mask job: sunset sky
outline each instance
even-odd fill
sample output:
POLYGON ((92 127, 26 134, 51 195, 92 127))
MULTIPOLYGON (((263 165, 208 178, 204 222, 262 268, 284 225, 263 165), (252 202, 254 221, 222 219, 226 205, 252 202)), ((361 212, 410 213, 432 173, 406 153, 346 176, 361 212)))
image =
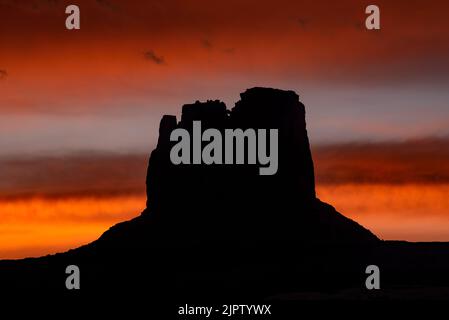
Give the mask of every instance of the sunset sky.
POLYGON ((307 126, 314 153, 319 196, 345 214, 365 225, 384 238, 392 239, 449 241, 449 156, 445 150, 449 150, 449 3, 445 1, 357 1, 353 0, 333 1, 257 1, 253 0, 209 1, 28 0, 22 1, 0 0, 0 258, 13 258, 54 252, 94 240, 111 224, 138 215, 144 204, 143 192, 147 155, 155 145, 160 117, 166 113, 179 115, 182 105, 197 100, 222 99, 230 109, 247 87, 264 86, 295 90, 306 107, 307 126), (381 30, 369 31, 365 28, 365 7, 370 4, 379 5, 381 12, 381 30), (81 9, 81 30, 66 30, 65 25, 65 6, 76 3, 81 9))

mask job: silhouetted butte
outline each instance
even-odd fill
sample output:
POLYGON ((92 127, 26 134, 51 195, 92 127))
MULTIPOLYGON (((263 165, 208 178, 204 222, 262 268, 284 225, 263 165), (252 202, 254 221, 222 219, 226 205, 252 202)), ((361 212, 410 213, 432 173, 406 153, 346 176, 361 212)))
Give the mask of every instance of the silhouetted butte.
POLYGON ((295 92, 268 88, 253 88, 245 91, 230 112, 222 101, 197 102, 183 106, 179 123, 175 116, 166 115, 161 120, 157 147, 151 153, 146 181, 147 187, 147 207, 139 219, 115 227, 105 233, 99 241, 107 242, 109 246, 114 246, 114 240, 121 243, 116 245, 122 248, 124 239, 133 238, 129 245, 134 248, 138 246, 161 247, 215 247, 246 248, 250 247, 269 248, 293 248, 298 245, 312 244, 343 245, 360 245, 376 243, 378 239, 371 232, 337 212, 333 207, 316 199, 313 163, 306 129, 305 108, 295 92), (271 176, 260 176, 256 165, 172 165, 169 156, 173 143, 169 139, 171 131, 178 127, 192 131, 192 122, 200 119, 203 129, 248 128, 279 129, 279 165, 277 173, 271 176))

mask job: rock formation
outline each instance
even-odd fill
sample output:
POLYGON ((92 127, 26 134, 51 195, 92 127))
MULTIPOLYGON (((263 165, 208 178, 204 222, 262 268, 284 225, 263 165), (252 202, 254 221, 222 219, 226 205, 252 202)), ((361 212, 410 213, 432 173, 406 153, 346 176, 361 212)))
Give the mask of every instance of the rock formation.
POLYGON ((139 219, 122 224, 106 232, 100 240, 113 247, 122 245, 125 238, 140 237, 129 246, 143 245, 153 247, 175 247, 179 245, 188 247, 271 248, 294 248, 299 245, 325 244, 330 245, 362 245, 375 243, 379 240, 369 231, 336 211, 316 198, 313 164, 306 127, 304 106, 295 92, 266 88, 252 88, 244 92, 232 111, 228 111, 224 103, 217 101, 197 102, 183 106, 181 119, 178 123, 176 117, 167 115, 163 117, 160 124, 158 144, 150 157, 146 182, 147 186, 147 208, 139 219), (271 128, 279 130, 279 170, 274 176, 260 176, 255 165, 173 165, 168 157, 173 144, 169 138, 172 130, 176 128, 192 129, 193 120, 200 120, 203 128, 216 128, 222 130, 226 128, 271 128), (121 245, 110 243, 111 239, 117 240, 121 245))
POLYGON ((241 94, 241 99, 230 112, 220 100, 184 105, 180 122, 173 116, 165 115, 160 123, 158 144, 151 154, 147 174, 147 207, 140 216, 112 227, 97 240, 85 246, 57 255, 30 260, 0 262, 0 279, 3 287, 11 291, 27 288, 37 288, 50 292, 65 290, 63 269, 72 263, 81 267, 83 292, 94 295, 98 292, 111 294, 137 292, 143 288, 155 298, 175 293, 190 299, 195 295, 207 297, 229 294, 235 299, 237 293, 250 296, 271 294, 291 288, 319 288, 332 289, 360 284, 360 272, 365 266, 371 251, 381 247, 383 242, 366 229, 337 212, 334 208, 316 198, 313 163, 306 128, 304 106, 295 92, 264 88, 252 88, 241 94), (278 129, 279 135, 278 171, 275 175, 261 176, 256 165, 172 165, 169 155, 172 145, 169 134, 176 128, 192 129, 193 120, 201 120, 203 129, 249 128, 278 129), (338 263, 328 267, 329 261, 338 263))

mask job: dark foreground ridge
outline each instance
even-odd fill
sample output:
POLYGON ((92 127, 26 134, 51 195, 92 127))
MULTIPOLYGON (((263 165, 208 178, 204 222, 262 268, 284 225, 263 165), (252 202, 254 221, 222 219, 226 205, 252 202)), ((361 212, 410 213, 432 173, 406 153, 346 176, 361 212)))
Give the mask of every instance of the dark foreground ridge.
POLYGON ((309 299, 307 292, 313 291, 315 298, 359 299, 382 298, 416 298, 424 289, 427 297, 449 298, 443 293, 449 285, 449 276, 441 271, 449 266, 449 246, 445 244, 415 244, 381 241, 368 230, 339 213, 333 207, 316 199, 313 164, 306 127, 304 106, 295 92, 266 88, 252 88, 241 94, 241 99, 230 112, 221 101, 198 102, 183 106, 181 119, 166 115, 161 120, 157 147, 151 153, 146 181, 147 185, 147 206, 140 216, 112 227, 97 240, 85 246, 60 254, 34 259, 0 262, 0 282, 7 291, 37 289, 47 292, 65 292, 65 266, 73 264, 79 266, 82 274, 82 292, 94 293, 127 294, 145 291, 147 295, 156 297, 169 296, 209 299, 247 297, 282 299, 309 299), (173 165, 169 157, 171 146, 169 135, 175 127, 191 130, 194 120, 200 120, 203 128, 279 129, 279 169, 273 176, 260 176, 255 165, 173 165), (381 270, 383 291, 374 295, 365 288, 365 267, 371 264, 378 265, 381 270))

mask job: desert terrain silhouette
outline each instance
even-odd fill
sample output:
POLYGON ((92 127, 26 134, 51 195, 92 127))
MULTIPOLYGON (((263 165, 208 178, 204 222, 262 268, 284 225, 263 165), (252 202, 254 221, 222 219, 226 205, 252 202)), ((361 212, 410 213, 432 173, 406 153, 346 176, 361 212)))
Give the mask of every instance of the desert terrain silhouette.
POLYGON ((305 120, 306 109, 295 92, 269 88, 255 87, 241 93, 241 98, 231 110, 218 100, 183 105, 181 120, 167 114, 161 119, 157 146, 150 155, 146 179, 147 191, 147 203, 142 213, 134 219, 114 225, 97 240, 78 248, 54 255, 20 260, 0 261, 0 282, 4 291, 38 290, 47 293, 66 292, 64 270, 67 265, 79 265, 82 275, 82 291, 88 294, 119 294, 145 291, 146 295, 160 298, 169 296, 216 300, 226 297, 247 297, 265 299, 341 299, 345 300, 396 299, 448 299, 449 285, 449 243, 413 243, 394 241, 383 241, 367 229, 337 211, 316 197, 314 169, 305 120), (214 128, 222 131, 228 128, 271 128, 279 130, 279 168, 274 176, 260 176, 256 165, 174 165, 170 160, 171 141, 170 134, 176 127, 191 130, 193 121, 201 121, 203 129, 214 128), (381 290, 375 293, 365 288, 365 267, 372 264, 379 266, 381 273, 381 290))

